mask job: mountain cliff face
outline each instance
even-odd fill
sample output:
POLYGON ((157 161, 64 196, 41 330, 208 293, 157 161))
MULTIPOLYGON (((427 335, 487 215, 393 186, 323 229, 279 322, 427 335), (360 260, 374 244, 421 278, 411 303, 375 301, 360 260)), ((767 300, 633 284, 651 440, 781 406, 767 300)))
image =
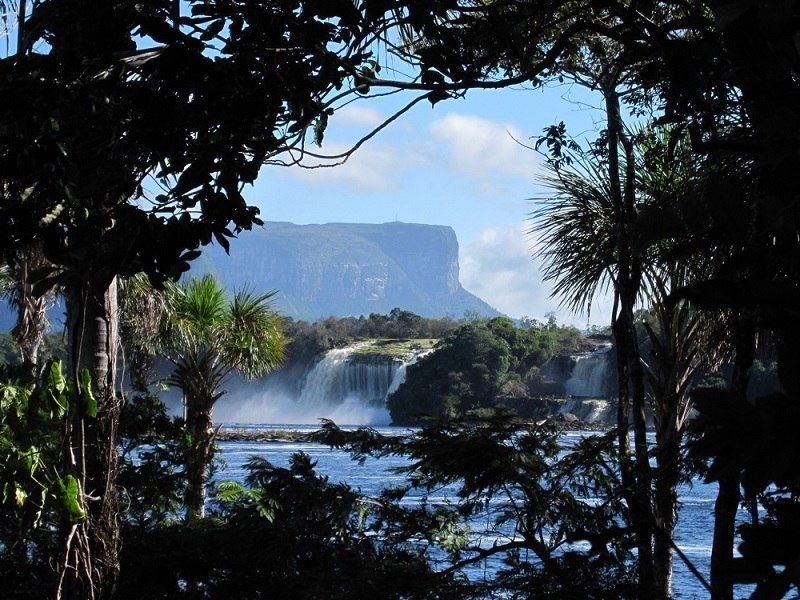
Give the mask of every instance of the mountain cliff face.
MULTIPOLYGON (((246 287, 257 293, 278 290, 275 306, 283 313, 296 319, 313 320, 330 316, 366 316, 372 313, 387 314, 395 307, 428 317, 462 317, 467 310, 485 316, 499 316, 499 312, 463 288, 459 281, 458 244, 455 232, 449 227, 406 223, 297 225, 279 222, 242 234, 231 243, 230 256, 217 246, 204 248, 202 256, 193 263, 190 276, 211 272, 230 290, 246 287)), ((14 314, 0 301, 0 325, 5 332, 13 326, 14 314)))
POLYGON ((298 319, 313 320, 330 316, 354 316, 388 312, 396 307, 429 317, 451 316, 459 319, 467 310, 488 316, 499 315, 496 310, 464 289, 459 282, 458 242, 451 227, 402 223, 298 225, 280 222, 267 224, 262 228, 244 233, 231 244, 230 257, 217 247, 207 248, 192 269, 192 274, 211 271, 229 289, 247 287, 257 292, 278 290, 276 306, 283 313, 298 319))

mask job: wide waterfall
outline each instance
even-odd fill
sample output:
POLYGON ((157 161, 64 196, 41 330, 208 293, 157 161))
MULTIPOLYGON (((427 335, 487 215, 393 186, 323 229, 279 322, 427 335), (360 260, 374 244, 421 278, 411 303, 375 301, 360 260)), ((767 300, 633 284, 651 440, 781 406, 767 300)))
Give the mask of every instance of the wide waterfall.
POLYGON ((341 425, 389 425, 390 418, 386 403, 387 396, 400 386, 405 378, 406 367, 428 352, 415 350, 403 359, 364 351, 369 344, 365 343, 327 351, 319 360, 308 368, 300 383, 289 381, 279 372, 256 384, 241 384, 221 401, 215 411, 215 421, 231 423, 315 424, 322 418, 331 419, 341 425))
POLYGON ((608 397, 609 381, 609 353, 612 347, 608 346, 591 352, 582 353, 574 356, 575 364, 565 384, 565 395, 575 398, 604 398, 608 397))
POLYGON ((391 385, 400 370, 404 365, 403 361, 390 359, 377 360, 372 357, 362 361, 356 352, 360 346, 351 346, 346 348, 330 350, 313 368, 306 377, 298 403, 309 407, 350 402, 368 405, 370 404, 383 405, 391 385))

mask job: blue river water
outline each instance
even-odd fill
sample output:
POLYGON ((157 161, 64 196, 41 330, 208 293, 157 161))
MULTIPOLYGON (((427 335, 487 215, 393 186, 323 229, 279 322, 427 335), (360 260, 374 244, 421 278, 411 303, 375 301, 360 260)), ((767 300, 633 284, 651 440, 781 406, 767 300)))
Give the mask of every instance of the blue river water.
MULTIPOLYGON (((399 478, 386 470, 403 463, 403 458, 388 457, 377 460, 369 460, 362 464, 352 460, 347 452, 308 442, 282 442, 221 441, 219 445, 223 468, 215 474, 218 480, 243 480, 246 473, 243 465, 253 456, 265 458, 277 466, 286 466, 292 454, 301 451, 311 456, 317 463, 318 472, 328 476, 333 482, 345 482, 366 495, 371 495, 399 478)), ((682 486, 679 491, 681 505, 676 536, 676 544, 704 577, 708 578, 711 547, 714 503, 717 490, 716 485, 696 481, 689 485, 682 486)), ((708 598, 708 592, 677 555, 674 566, 674 599, 708 598)), ((279 430, 283 429, 313 431, 315 427, 270 424, 238 426, 259 431, 279 430)), ((403 431, 398 428, 385 428, 387 432, 403 431)))

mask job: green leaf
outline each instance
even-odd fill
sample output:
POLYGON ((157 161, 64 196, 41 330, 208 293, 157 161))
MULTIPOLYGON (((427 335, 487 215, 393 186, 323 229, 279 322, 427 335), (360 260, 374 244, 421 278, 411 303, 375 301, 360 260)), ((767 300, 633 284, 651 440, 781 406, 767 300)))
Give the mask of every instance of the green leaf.
POLYGON ((248 491, 240 483, 233 481, 225 481, 219 483, 216 488, 217 499, 223 503, 232 503, 247 497, 248 491))
POLYGON ((80 372, 80 379, 82 395, 82 407, 86 415, 93 418, 97 418, 98 406, 97 401, 92 392, 92 386, 91 375, 88 369, 82 369, 80 372))
POLYGON ((66 393, 68 384, 66 379, 63 374, 61 361, 54 361, 51 366, 48 374, 46 387, 44 392, 52 403, 48 407, 48 411, 57 408, 55 416, 59 417, 64 415, 69 410, 69 399, 66 393))
POLYGON ((66 513, 68 521, 72 524, 80 523, 86 518, 86 514, 81 502, 80 486, 76 478, 71 475, 67 475, 57 481, 59 499, 62 503, 62 507, 66 513))
POLYGON ((59 394, 63 392, 66 387, 67 383, 62 371, 62 362, 59 360, 55 360, 51 365, 49 370, 47 384, 48 382, 48 387, 51 391, 57 391, 59 394))

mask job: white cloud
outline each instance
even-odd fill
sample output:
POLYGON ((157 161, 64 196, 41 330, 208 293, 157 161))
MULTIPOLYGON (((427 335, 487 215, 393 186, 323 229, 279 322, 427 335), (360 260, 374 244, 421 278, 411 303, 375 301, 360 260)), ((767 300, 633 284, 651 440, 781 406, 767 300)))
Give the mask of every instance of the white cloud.
MULTIPOLYGON (((550 298, 551 286, 544 282, 539 261, 534 258, 534 240, 525 233, 527 226, 521 225, 504 229, 493 228, 485 229, 479 240, 462 247, 460 256, 461 280, 464 287, 502 312, 514 318, 526 316, 541 320, 547 313, 555 312, 559 323, 574 325, 583 328, 586 324, 586 315, 574 315, 558 307, 558 301, 550 298)), ((592 307, 591 323, 603 325, 608 323, 610 312, 607 299, 602 299, 592 307)))
POLYGON ((373 107, 358 103, 354 103, 337 110, 334 115, 330 120, 329 127, 333 130, 339 126, 367 127, 372 128, 376 127, 385 121, 385 117, 377 110, 373 107))
POLYGON ((548 298, 549 290, 543 282, 540 270, 532 255, 532 241, 524 234, 522 226, 505 229, 486 229, 479 240, 462 248, 460 260, 461 278, 464 287, 504 313, 516 318, 524 316, 541 319, 547 313, 556 309, 556 303, 548 298))
POLYGON ((519 141, 525 139, 524 135, 515 125, 488 120, 480 117, 450 113, 430 124, 429 130, 439 150, 446 152, 447 159, 451 166, 459 171, 472 177, 501 176, 512 176, 530 180, 535 170, 536 156, 532 151, 520 145, 519 141))
MULTIPOLYGON (((517 127, 473 116, 450 113, 424 127, 413 128, 413 120, 405 126, 411 128, 382 132, 376 139, 369 140, 341 165, 310 170, 290 168, 290 177, 317 185, 334 185, 351 186, 354 190, 364 192, 380 192, 397 191, 404 180, 416 180, 423 174, 435 175, 437 181, 453 183, 456 179, 469 184, 472 194, 478 197, 498 198, 507 194, 509 180, 531 182, 536 165, 536 155, 514 140, 525 138, 517 127)), ((342 108, 333 118, 322 148, 310 147, 310 151, 323 156, 335 156, 350 150, 351 145, 339 141, 347 136, 335 126, 374 127, 385 118, 376 109, 359 105, 342 108)), ((302 163, 309 166, 336 162, 307 156, 302 163)))
MULTIPOLYGON (((362 192, 384 192, 396 190, 406 170, 420 163, 421 159, 416 153, 403 151, 394 146, 380 143, 367 143, 350 156, 343 164, 325 167, 317 165, 332 165, 342 159, 326 159, 307 156, 303 161, 304 165, 318 167, 310 169, 292 167, 289 171, 292 177, 317 185, 325 186, 335 184, 347 186, 362 192)), ((324 156, 336 156, 348 151, 350 147, 339 143, 325 142, 321 149, 315 148, 312 152, 324 156)))

